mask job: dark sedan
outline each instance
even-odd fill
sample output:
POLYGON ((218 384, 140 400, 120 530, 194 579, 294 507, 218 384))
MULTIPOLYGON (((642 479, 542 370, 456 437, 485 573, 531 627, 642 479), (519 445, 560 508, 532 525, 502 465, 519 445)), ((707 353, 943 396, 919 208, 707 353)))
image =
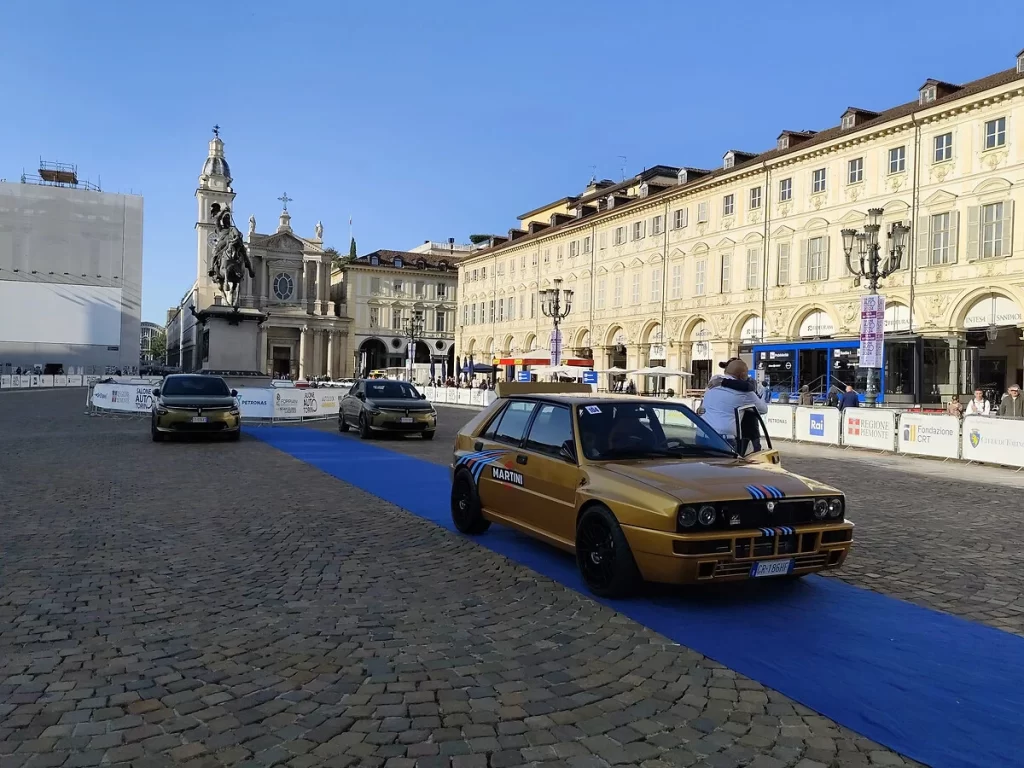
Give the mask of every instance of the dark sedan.
POLYGON ((361 438, 366 439, 377 433, 417 433, 427 440, 434 438, 437 416, 432 405, 408 382, 383 379, 362 379, 357 381, 340 402, 338 427, 342 433, 353 427, 359 430, 361 438))
POLYGON ((238 440, 240 436, 241 417, 236 391, 230 389, 221 377, 197 374, 178 374, 165 377, 160 387, 154 389, 151 423, 151 433, 154 443, 174 434, 222 434, 232 440, 238 440))

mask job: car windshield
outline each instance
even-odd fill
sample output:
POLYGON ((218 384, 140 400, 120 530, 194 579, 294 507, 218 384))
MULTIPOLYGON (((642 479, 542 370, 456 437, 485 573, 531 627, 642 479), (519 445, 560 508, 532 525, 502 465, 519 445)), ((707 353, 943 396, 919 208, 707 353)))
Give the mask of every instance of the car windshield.
POLYGON ((368 380, 365 385, 367 396, 372 399, 376 398, 385 399, 418 399, 419 395, 411 385, 405 382, 392 380, 368 380))
POLYGON ((663 457, 682 458, 696 456, 736 456, 734 447, 685 405, 665 402, 625 402, 603 401, 577 406, 580 441, 585 458, 592 460, 637 459, 663 457))
POLYGON ((185 377, 170 377, 166 379, 161 390, 163 395, 170 396, 230 396, 230 390, 222 379, 209 376, 189 376, 185 377))

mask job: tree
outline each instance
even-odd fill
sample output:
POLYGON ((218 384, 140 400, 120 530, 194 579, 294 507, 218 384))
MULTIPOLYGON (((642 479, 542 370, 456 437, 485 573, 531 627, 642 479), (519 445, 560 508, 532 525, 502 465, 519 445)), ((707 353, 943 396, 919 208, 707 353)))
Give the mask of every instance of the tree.
POLYGON ((354 261, 357 257, 357 251, 356 242, 353 236, 350 241, 349 254, 349 259, 354 261))
POLYGON ((166 331, 162 330, 153 333, 150 343, 150 353, 153 363, 162 365, 165 364, 167 345, 166 331))
POLYGON ((324 249, 324 253, 330 257, 331 261, 332 267, 336 268, 343 265, 344 261, 340 253, 334 247, 328 247, 324 249))
POLYGON ((469 236, 470 242, 474 245, 479 245, 486 242, 490 239, 491 235, 483 234, 472 234, 469 236))

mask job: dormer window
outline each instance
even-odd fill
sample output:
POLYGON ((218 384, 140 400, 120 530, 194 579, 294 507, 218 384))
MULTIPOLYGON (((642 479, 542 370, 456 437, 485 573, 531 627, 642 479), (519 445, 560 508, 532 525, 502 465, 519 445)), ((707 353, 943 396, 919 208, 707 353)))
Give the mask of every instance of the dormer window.
POLYGON ((1023 50, 1017 54, 1017 64, 1016 68, 1018 74, 1024 74, 1024 50, 1023 50))
POLYGON ((732 168, 735 164, 735 157, 734 153, 730 151, 724 157, 723 163, 723 167, 727 169, 732 168))
POLYGON ((937 97, 937 89, 935 85, 928 85, 920 90, 919 104, 930 104, 935 101, 937 97))
POLYGON ((788 135, 783 135, 778 138, 777 143, 777 150, 783 150, 788 149, 790 144, 789 137, 788 135))
POLYGON ((393 266, 396 268, 402 268, 403 266, 403 261, 401 257, 395 257, 395 258, 393 262, 393 266))
POLYGON ((841 125, 841 129, 846 130, 855 127, 856 121, 856 114, 851 112, 843 115, 841 125))
POLYGON ((379 266, 379 258, 375 255, 370 257, 370 264, 373 266, 379 266))
POLYGON ((686 169, 680 169, 677 175, 677 180, 679 185, 685 184, 688 180, 688 174, 686 169))
POLYGON ((420 269, 425 269, 426 267, 426 263, 425 259, 421 258, 417 261, 417 268, 420 269))
POLYGON ((615 201, 615 197, 613 193, 607 197, 607 208, 610 209, 614 207, 615 201))
POLYGON ((443 260, 439 262, 439 266, 442 271, 448 271, 449 267, 449 263, 445 260, 443 260))
POLYGON ((649 184, 645 182, 639 188, 639 196, 642 198, 648 197, 650 189, 649 184))

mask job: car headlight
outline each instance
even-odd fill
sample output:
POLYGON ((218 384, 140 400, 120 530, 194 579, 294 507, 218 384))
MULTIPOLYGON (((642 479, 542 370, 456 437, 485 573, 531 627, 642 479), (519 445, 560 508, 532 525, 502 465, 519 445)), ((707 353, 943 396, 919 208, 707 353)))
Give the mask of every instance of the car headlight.
POLYGON ((828 501, 825 499, 816 499, 814 505, 814 517, 821 520, 827 516, 829 509, 828 501))
POLYGON ((714 524, 717 516, 715 508, 709 505, 701 507, 698 517, 701 525, 708 526, 714 524))
POLYGON ((677 523, 680 528, 691 528, 696 524, 698 515, 697 510, 692 507, 682 507, 677 514, 677 523))
POLYGON ((169 411, 164 407, 158 404, 155 409, 156 414, 160 416, 167 415, 169 411))
POLYGON ((367 406, 365 410, 366 410, 369 415, 375 416, 380 414, 381 412, 379 409, 373 406, 367 406))
POLYGON ((233 408, 229 411, 229 415, 238 417, 239 415, 240 417, 240 409, 236 407, 237 408, 233 408))
POLYGON ((837 497, 829 500, 828 505, 828 515, 832 518, 839 518, 843 513, 843 501, 837 497))

